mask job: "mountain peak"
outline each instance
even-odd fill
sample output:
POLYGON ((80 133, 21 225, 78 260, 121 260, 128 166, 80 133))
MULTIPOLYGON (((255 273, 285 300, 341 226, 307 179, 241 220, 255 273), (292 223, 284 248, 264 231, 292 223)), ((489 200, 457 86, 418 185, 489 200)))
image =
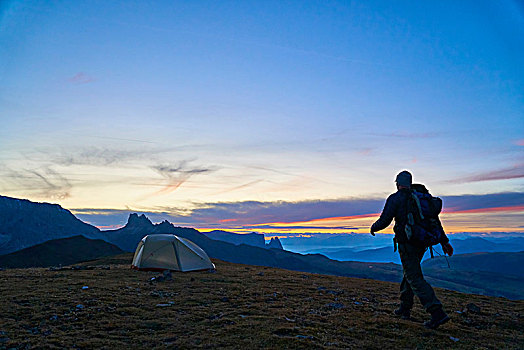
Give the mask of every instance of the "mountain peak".
POLYGON ((140 215, 140 216, 136 213, 132 213, 129 217, 126 226, 127 227, 146 226, 153 225, 151 221, 143 214, 140 215))
POLYGON ((273 237, 267 245, 267 248, 283 249, 283 247, 278 237, 273 237))

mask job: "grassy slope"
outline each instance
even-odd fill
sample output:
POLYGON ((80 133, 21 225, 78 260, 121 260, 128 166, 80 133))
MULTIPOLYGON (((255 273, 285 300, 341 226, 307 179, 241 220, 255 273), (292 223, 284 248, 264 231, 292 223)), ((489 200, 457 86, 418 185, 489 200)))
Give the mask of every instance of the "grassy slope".
MULTIPOLYGON (((129 270, 130 254, 114 258, 106 258, 90 264, 124 264, 111 266, 111 270, 50 271, 46 269, 17 269, 0 271, 0 292, 2 296, 0 326, 0 347, 117 348, 214 347, 249 348, 428 348, 522 348, 524 344, 524 302, 460 293, 438 289, 437 293, 452 316, 452 321, 436 331, 427 330, 419 323, 393 318, 390 314, 397 302, 398 284, 371 280, 310 274, 279 269, 228 263, 216 260, 217 273, 197 272, 173 274, 173 281, 151 284, 147 281, 156 274, 129 270), (457 314, 455 310, 461 310, 471 301, 481 307, 481 314, 457 314), (460 339, 457 343, 449 336, 460 339), (171 305, 162 308, 158 304, 171 305), (81 303, 85 308, 76 308, 81 303)), ((417 304, 414 315, 421 322, 426 316, 417 304)))

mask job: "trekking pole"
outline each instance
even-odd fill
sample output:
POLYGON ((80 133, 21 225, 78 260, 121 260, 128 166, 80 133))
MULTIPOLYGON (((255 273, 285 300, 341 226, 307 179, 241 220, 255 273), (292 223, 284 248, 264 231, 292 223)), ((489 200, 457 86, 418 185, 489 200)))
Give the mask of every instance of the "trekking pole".
POLYGON ((437 250, 434 251, 440 256, 444 256, 444 259, 445 257, 449 270, 450 268, 450 266, 449 261, 446 255, 447 254, 443 252, 444 255, 440 254, 437 250))

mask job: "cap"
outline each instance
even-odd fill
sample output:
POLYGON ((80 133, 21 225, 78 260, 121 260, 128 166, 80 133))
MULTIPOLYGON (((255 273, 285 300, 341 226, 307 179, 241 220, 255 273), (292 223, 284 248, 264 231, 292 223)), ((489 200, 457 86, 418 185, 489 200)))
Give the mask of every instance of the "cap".
POLYGON ((410 172, 404 170, 398 174, 395 181, 398 185, 408 187, 410 187, 412 183, 412 176, 410 172))

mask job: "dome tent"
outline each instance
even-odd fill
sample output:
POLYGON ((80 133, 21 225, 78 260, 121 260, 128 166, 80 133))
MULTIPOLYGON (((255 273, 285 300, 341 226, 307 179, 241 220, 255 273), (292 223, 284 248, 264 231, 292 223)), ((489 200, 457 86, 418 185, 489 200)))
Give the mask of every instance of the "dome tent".
POLYGON ((155 234, 145 236, 139 243, 136 249, 132 264, 132 268, 139 270, 150 271, 159 271, 170 270, 183 272, 188 271, 215 269, 215 265, 210 260, 208 256, 204 250, 190 240, 170 234, 155 234))

